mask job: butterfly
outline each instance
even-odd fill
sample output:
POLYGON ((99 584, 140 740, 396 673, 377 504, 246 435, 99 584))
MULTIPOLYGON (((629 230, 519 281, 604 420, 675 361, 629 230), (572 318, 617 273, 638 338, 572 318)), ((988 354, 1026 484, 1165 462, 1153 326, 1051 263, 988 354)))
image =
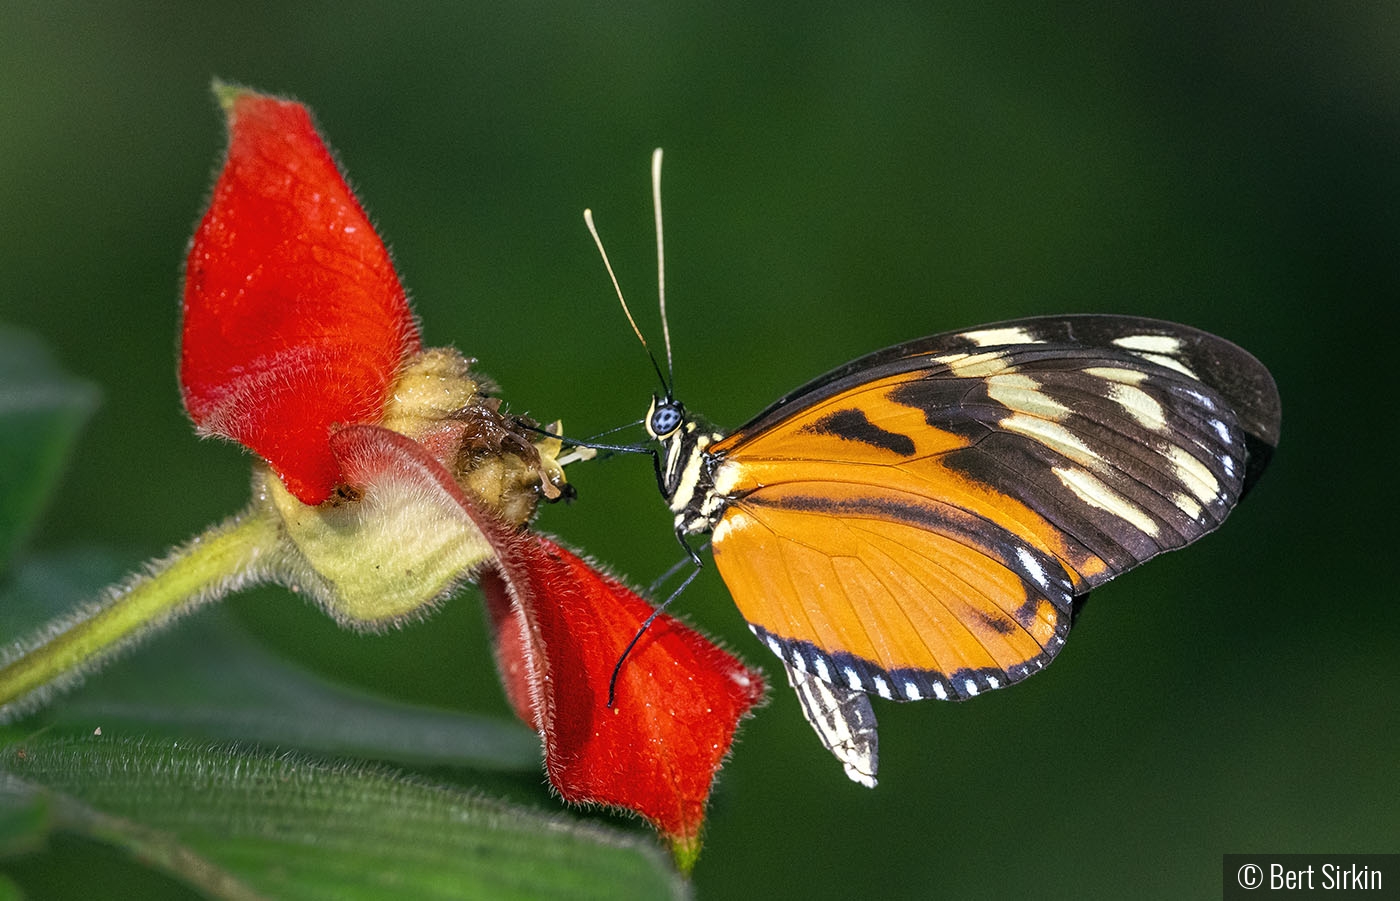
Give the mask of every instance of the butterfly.
POLYGON ((716 566, 752 632, 781 659, 809 722, 855 781, 874 786, 879 747, 870 695, 893 700, 965 700, 1018 682, 1044 669, 1063 647, 1078 606, 1091 590, 1163 552, 1184 547, 1216 529, 1261 475, 1279 441, 1281 406, 1274 378, 1254 356, 1227 340, 1185 325, 1122 315, 1066 315, 1019 319, 921 338, 864 356, 797 388, 730 433, 713 427, 673 396, 665 376, 643 422, 654 447, 658 483, 680 542, 708 533, 716 566))

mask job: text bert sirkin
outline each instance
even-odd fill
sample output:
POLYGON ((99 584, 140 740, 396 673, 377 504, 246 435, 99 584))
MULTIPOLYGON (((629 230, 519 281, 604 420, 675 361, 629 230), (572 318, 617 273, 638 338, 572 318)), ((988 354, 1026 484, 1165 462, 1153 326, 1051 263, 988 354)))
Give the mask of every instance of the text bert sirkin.
POLYGON ((1348 866, 1326 863, 1315 869, 1312 864, 1300 869, 1289 869, 1278 863, 1271 863, 1268 872, 1268 882, 1270 890, 1383 890, 1383 874, 1381 870, 1355 864, 1348 866))
POLYGON ((1293 897, 1348 892, 1362 893, 1376 901, 1400 901, 1400 854, 1389 853, 1327 854, 1227 854, 1222 859, 1224 900, 1253 899, 1273 893, 1293 897))

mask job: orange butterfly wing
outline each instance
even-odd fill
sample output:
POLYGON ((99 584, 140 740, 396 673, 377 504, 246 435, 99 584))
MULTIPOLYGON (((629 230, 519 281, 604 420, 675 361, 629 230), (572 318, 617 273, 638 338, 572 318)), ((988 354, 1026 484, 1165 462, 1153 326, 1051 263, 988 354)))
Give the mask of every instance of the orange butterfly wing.
POLYGON ((805 386, 708 450, 714 492, 725 501, 712 541, 717 565, 750 627, 790 666, 836 684, 897 699, 965 698, 1018 681, 1045 666, 1062 645, 1071 623, 1073 597, 1166 550, 1183 546, 1217 527, 1265 462, 1278 434, 1278 395, 1263 365, 1229 342, 1186 327, 1127 317, 1084 316, 1026 320, 917 341, 870 355, 805 386))

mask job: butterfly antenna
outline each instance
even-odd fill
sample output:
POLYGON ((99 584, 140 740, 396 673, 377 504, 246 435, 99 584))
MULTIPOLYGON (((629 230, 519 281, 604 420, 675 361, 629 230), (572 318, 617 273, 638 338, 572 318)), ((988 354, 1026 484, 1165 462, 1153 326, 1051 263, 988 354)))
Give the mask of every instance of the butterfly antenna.
POLYGON ((663 332, 663 339, 668 364, 667 368, 670 379, 670 391, 674 390, 674 368, 665 297, 664 250, 662 211, 660 181, 662 162, 662 148, 657 148, 653 151, 651 170, 656 236, 659 309, 663 332))
POLYGON ((601 443, 596 439, 630 428, 642 425, 645 420, 639 420, 606 431, 586 440, 572 438, 535 425, 516 417, 514 421, 518 428, 542 435, 548 438, 555 439, 572 448, 580 448, 593 451, 600 451, 655 455, 655 449, 641 444, 622 445, 618 444, 601 443))
POLYGON ((591 209, 584 209, 584 218, 588 229, 593 238, 614 287, 617 296, 628 321, 646 352, 668 397, 672 396, 670 386, 655 357, 635 321, 625 300, 618 281, 593 220, 591 209))

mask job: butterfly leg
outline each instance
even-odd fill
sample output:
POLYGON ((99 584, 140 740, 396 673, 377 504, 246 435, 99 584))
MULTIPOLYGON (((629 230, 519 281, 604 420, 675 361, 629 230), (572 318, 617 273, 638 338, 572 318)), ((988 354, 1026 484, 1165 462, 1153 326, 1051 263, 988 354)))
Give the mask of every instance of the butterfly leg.
MULTIPOLYGON (((684 536, 677 532, 678 539, 689 555, 687 560, 693 564, 693 568, 678 587, 644 620, 633 637, 624 649, 614 667, 609 683, 608 700, 607 705, 610 709, 614 705, 616 685, 623 664, 635 646, 651 625, 688 586, 700 574, 702 563, 697 551, 686 542, 684 536)), ((673 574, 676 568, 672 568, 661 581, 673 574)))

